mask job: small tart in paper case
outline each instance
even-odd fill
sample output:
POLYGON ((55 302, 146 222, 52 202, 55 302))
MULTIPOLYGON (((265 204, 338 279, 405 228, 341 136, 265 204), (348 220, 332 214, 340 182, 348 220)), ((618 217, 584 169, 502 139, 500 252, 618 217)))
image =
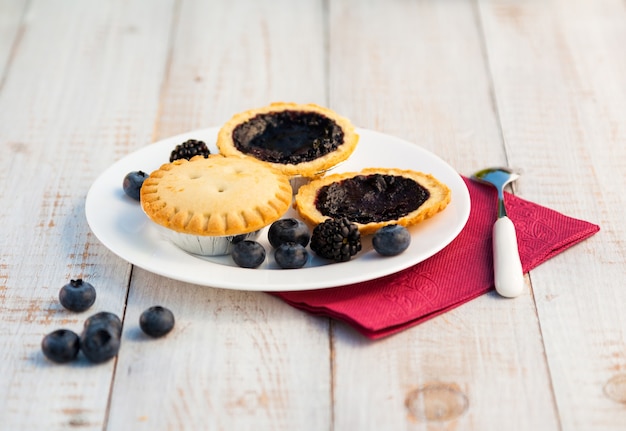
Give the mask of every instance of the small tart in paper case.
POLYGON ((404 226, 414 225, 444 210, 452 198, 450 189, 431 175, 416 171, 391 168, 366 168, 359 172, 338 173, 322 177, 302 186, 295 197, 294 206, 302 218, 309 224, 314 226, 329 218, 345 217, 357 225, 361 234, 372 234, 385 225, 396 224, 404 226))
POLYGON ((204 236, 215 236, 238 235, 256 231, 278 219, 288 210, 292 200, 292 191, 288 177, 264 163, 255 160, 238 157, 226 157, 216 154, 208 157, 197 156, 188 161, 183 159, 163 165, 145 180, 141 189, 140 198, 143 210, 152 221, 171 230, 181 233, 204 236))

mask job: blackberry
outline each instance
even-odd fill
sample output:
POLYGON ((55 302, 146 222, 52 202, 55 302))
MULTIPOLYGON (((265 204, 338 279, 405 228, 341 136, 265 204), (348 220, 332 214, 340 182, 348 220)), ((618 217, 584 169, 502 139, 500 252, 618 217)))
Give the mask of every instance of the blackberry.
POLYGON ((351 222, 346 218, 328 219, 316 226, 313 230, 310 246, 313 251, 321 257, 339 262, 343 262, 347 261, 361 250, 361 240, 359 231, 357 225, 351 222))
POLYGON ((210 151, 207 146, 205 142, 198 140, 190 139, 177 146, 171 153, 170 158, 170 162, 180 159, 186 159, 188 160, 195 156, 200 155, 204 156, 204 158, 208 158, 210 151))

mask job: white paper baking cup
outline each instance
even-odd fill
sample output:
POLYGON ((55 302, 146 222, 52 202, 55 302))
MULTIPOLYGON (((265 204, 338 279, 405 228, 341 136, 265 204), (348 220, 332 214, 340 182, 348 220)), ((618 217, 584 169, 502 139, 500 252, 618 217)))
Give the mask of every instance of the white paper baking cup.
POLYGON ((251 232, 237 235, 221 236, 204 236, 182 233, 157 225, 165 238, 181 249, 191 254, 203 256, 217 256, 230 254, 237 243, 246 240, 256 240, 260 234, 261 230, 251 232))
POLYGON ((310 178, 297 175, 299 176, 294 176, 290 177, 289 181, 292 188, 293 195, 296 195, 300 187, 311 182, 313 178, 310 178))
POLYGON ((341 162, 336 165, 324 170, 317 173, 312 177, 307 177, 300 175, 295 175, 290 177, 289 180, 294 196, 296 195, 300 187, 311 182, 312 181, 321 177, 329 173, 343 162, 341 162))

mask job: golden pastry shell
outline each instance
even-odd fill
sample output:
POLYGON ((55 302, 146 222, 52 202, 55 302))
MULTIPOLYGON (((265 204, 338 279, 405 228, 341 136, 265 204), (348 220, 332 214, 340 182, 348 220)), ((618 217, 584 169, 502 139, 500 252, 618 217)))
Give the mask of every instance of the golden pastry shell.
POLYGON ((231 157, 215 154, 207 158, 197 156, 188 161, 184 159, 165 164, 150 174, 143 184, 140 194, 142 208, 151 220, 160 225, 177 232, 188 234, 206 236, 216 236, 237 235, 256 231, 278 219, 288 210, 292 200, 292 191, 288 177, 264 163, 249 158, 231 157))
POLYGON ((290 177, 297 176, 312 178, 324 173, 339 163, 347 159, 354 151, 359 140, 359 136, 351 122, 346 118, 327 108, 314 104, 300 104, 288 102, 275 102, 262 108, 252 109, 236 114, 222 126, 218 133, 216 145, 221 153, 228 156, 236 155, 252 158, 254 157, 238 150, 234 144, 232 136, 235 128, 258 115, 275 112, 290 111, 314 112, 333 120, 342 130, 344 134, 344 142, 333 151, 314 160, 293 164, 266 162, 290 177))
POLYGON ((351 172, 332 174, 313 181, 308 184, 301 186, 295 197, 294 207, 305 222, 314 227, 330 217, 323 214, 316 208, 316 201, 319 189, 332 183, 338 182, 361 175, 365 176, 374 174, 402 176, 413 180, 429 191, 430 195, 428 199, 416 209, 404 216, 397 219, 372 222, 365 224, 355 222, 359 229, 360 233, 365 235, 374 233, 385 225, 395 224, 406 226, 414 225, 444 210, 451 200, 451 190, 432 175, 416 171, 391 168, 366 168, 358 172, 351 172))

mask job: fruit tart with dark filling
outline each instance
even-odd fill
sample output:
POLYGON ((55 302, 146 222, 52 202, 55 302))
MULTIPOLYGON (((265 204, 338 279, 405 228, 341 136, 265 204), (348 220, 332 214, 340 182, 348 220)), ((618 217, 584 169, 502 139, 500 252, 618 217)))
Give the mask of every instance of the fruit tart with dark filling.
POLYGON ((277 102, 261 108, 248 110, 237 114, 224 124, 218 133, 216 145, 221 153, 227 156, 234 155, 252 157, 270 164, 288 176, 313 178, 322 174, 350 156, 356 147, 359 137, 350 121, 331 110, 314 104, 302 104, 277 102))
POLYGON ((295 197, 294 206, 302 218, 309 224, 315 226, 330 218, 346 218, 357 225, 361 234, 372 234, 384 226, 394 224, 405 226, 413 225, 433 216, 445 209, 451 199, 451 191, 447 186, 431 175, 416 171, 391 168, 368 168, 358 172, 338 173, 322 177, 302 186, 295 197))

